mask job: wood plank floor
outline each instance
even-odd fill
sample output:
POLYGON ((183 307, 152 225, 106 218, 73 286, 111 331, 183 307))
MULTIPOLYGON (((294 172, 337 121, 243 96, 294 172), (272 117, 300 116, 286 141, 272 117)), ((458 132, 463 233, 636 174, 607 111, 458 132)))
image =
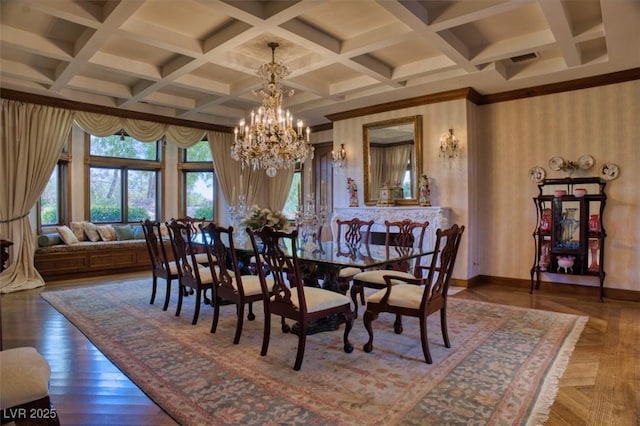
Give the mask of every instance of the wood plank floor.
MULTIPOLYGON (((528 288, 500 284, 486 284, 460 292, 455 297, 589 316, 589 321, 577 344, 567 369, 560 382, 560 388, 546 425, 609 425, 640 426, 640 303, 607 299, 601 304, 595 292, 575 292, 563 286, 544 287, 533 295, 528 295, 528 288)), ((144 273, 52 285, 45 288, 18 292, 2 296, 2 325, 4 349, 22 346, 34 346, 50 363, 52 370, 50 387, 51 397, 63 425, 174 425, 174 421, 111 363, 87 338, 38 295, 42 292, 58 289, 63 286, 95 284, 141 277, 144 273)))

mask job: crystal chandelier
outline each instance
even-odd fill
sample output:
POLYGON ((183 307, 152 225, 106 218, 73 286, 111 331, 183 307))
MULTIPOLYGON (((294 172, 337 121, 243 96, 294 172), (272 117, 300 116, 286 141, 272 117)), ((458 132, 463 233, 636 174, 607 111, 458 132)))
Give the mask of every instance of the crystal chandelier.
MULTIPOLYGON (((268 177, 274 177, 279 169, 292 168, 297 160, 303 161, 309 150, 309 141, 310 129, 303 130, 303 120, 297 120, 295 128, 293 115, 287 110, 282 110, 283 90, 280 82, 290 74, 290 69, 283 64, 275 61, 275 50, 280 44, 272 42, 268 44, 272 51, 272 62, 264 64, 258 68, 257 75, 262 79, 263 88, 255 94, 262 96, 262 106, 256 111, 251 111, 251 123, 246 123, 244 118, 240 120, 234 132, 235 136, 231 151, 232 158, 241 162, 242 166, 251 165, 255 169, 264 168, 268 177)), ((288 95, 294 94, 292 89, 288 95)))

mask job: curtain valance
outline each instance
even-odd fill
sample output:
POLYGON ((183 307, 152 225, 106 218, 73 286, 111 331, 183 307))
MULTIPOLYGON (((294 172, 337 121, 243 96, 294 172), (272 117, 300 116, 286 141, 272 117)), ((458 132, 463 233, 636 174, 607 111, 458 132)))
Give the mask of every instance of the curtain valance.
POLYGON ((149 121, 124 118, 102 114, 80 111, 76 111, 74 119, 77 124, 86 132, 101 137, 112 135, 122 129, 129 135, 142 142, 152 142, 157 140, 166 135, 167 141, 183 148, 191 146, 202 140, 205 134, 204 130, 200 129, 171 125, 149 121))

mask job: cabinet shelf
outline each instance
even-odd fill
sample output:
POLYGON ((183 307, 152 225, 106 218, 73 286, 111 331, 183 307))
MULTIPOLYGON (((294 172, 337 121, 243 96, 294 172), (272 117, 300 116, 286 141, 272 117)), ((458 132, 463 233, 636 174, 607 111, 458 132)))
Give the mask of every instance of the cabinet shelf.
POLYGON ((604 242, 606 234, 603 224, 603 215, 607 197, 605 191, 606 182, 598 178, 566 178, 564 179, 545 179, 538 185, 539 193, 533 200, 537 211, 537 221, 533 234, 535 246, 535 255, 531 271, 531 283, 530 294, 534 289, 539 289, 541 273, 557 274, 571 276, 594 276, 600 279, 600 300, 603 301, 604 277, 604 242), (587 193, 582 196, 573 196, 574 188, 584 188, 587 193), (557 195, 557 190, 564 190, 566 195, 557 195))

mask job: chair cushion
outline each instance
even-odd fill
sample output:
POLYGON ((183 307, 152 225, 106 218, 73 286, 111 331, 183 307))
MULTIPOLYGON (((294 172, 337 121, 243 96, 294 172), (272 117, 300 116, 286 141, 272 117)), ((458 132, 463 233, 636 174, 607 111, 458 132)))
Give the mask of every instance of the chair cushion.
POLYGON ((209 284, 213 283, 213 278, 211 270, 208 266, 204 266, 200 265, 198 267, 198 271, 200 278, 201 285, 202 284, 209 284))
POLYGON ((357 274, 362 272, 363 271, 359 268, 353 267, 345 267, 339 270, 339 278, 345 278, 352 277, 357 274))
MULTIPOLYGON (((244 291, 245 296, 250 296, 258 294, 262 292, 260 281, 258 276, 254 275, 242 275, 242 283, 244 291)), ((266 283, 270 292, 272 290, 274 283, 273 279, 269 278, 266 278, 266 283)), ((234 286, 236 285, 234 280, 234 286)))
MULTIPOLYGON (((394 275, 409 278, 415 278, 413 274, 405 272, 398 271, 382 270, 372 270, 358 273, 352 278, 355 280, 366 282, 379 285, 387 285, 383 278, 384 275, 394 275)), ((397 284, 401 281, 392 281, 392 284, 397 284)))
POLYGON ((22 347, 0 351, 0 376, 2 379, 2 386, 0 386, 0 409, 4 409, 23 404, 43 398, 49 395, 48 385, 51 373, 50 367, 46 360, 32 347, 22 347))
MULTIPOLYGON (((424 286, 420 286, 408 284, 397 284, 392 287, 388 301, 388 304, 392 306, 419 309, 423 294, 425 290, 424 286)), ((372 302, 376 303, 380 302, 386 291, 386 289, 382 289, 371 295, 367 298, 367 302, 372 302)))
MULTIPOLYGON (((307 308, 307 312, 315 312, 343 305, 351 303, 351 299, 348 297, 339 293, 315 287, 305 287, 304 291, 307 308)), ((299 303, 297 289, 291 289, 291 298, 295 307, 299 309, 299 303)))
MULTIPOLYGON (((196 261, 197 263, 202 264, 208 264, 209 260, 208 259, 207 253, 196 253, 195 255, 196 261)), ((215 257, 212 259, 215 260, 215 257)))

